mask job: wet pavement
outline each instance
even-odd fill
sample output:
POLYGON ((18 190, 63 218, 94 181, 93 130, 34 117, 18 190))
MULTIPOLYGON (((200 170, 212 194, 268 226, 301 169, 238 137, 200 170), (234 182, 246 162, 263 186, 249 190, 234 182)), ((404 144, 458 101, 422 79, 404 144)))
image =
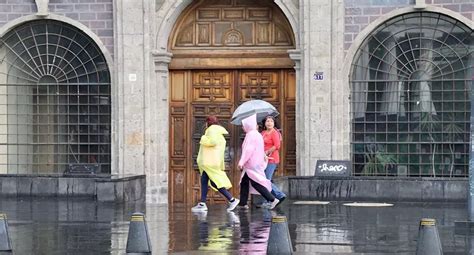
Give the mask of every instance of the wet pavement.
POLYGON ((132 212, 145 212, 147 224, 153 248, 153 254, 165 254, 169 253, 182 254, 265 254, 270 228, 269 219, 274 215, 286 215, 294 250, 298 254, 415 254, 420 218, 435 218, 445 254, 469 254, 469 236, 456 234, 453 222, 467 219, 466 204, 432 203, 395 203, 393 207, 366 208, 362 207, 348 207, 339 202, 332 202, 327 205, 297 205, 288 200, 279 208, 273 212, 263 209, 253 208, 247 211, 225 212, 225 205, 210 205, 208 213, 190 213, 190 207, 173 207, 136 203, 123 204, 101 203, 88 200, 20 199, 0 199, 0 212, 7 214, 10 234, 15 254, 125 254, 129 222, 132 212))

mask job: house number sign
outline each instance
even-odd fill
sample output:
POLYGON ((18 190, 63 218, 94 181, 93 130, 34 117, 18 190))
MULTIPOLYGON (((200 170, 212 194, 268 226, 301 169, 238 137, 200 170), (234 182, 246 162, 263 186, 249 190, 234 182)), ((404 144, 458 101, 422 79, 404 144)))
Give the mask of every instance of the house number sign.
POLYGON ((315 72, 313 75, 313 79, 316 80, 323 80, 324 78, 324 73, 322 72, 315 72))

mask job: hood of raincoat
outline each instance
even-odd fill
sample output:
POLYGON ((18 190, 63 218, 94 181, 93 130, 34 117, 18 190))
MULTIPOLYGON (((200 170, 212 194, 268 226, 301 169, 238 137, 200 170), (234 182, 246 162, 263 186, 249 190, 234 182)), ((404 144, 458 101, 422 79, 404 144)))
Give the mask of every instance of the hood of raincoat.
POLYGON ((210 125, 206 130, 206 135, 224 135, 228 134, 228 131, 223 127, 219 125, 210 125))
POLYGON ((242 123, 244 131, 247 133, 253 130, 257 130, 257 125, 256 114, 254 114, 242 120, 242 123))

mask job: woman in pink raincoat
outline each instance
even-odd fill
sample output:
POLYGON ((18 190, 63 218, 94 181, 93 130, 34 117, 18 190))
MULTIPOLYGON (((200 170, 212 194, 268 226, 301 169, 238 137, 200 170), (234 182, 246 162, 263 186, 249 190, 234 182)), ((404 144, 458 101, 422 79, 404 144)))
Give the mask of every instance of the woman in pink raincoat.
POLYGON ((240 201, 239 206, 247 206, 249 192, 249 188, 252 194, 256 194, 260 193, 266 200, 271 202, 270 210, 272 209, 278 204, 279 200, 274 197, 271 193, 271 181, 267 179, 264 171, 267 165, 266 156, 264 150, 264 141, 257 129, 257 120, 255 114, 242 120, 243 131, 247 132, 242 146, 242 154, 238 164, 238 166, 242 171, 240 182, 240 201))

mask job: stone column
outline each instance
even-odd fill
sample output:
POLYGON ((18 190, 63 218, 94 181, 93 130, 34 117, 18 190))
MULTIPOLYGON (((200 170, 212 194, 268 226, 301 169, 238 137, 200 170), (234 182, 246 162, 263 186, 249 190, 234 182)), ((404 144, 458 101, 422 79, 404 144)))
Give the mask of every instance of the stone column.
POLYGON ((145 104, 146 86, 150 82, 149 73, 151 68, 150 55, 150 43, 149 35, 150 33, 149 16, 153 9, 149 9, 149 1, 143 0, 141 1, 114 1, 114 31, 115 43, 114 47, 115 51, 116 75, 115 84, 112 84, 113 89, 117 91, 115 102, 112 102, 114 114, 113 124, 114 128, 114 146, 115 156, 112 160, 116 161, 112 170, 113 174, 145 174, 145 148, 144 144, 145 138, 145 104))
POLYGON ((168 179, 169 157, 168 153, 169 145, 169 104, 168 100, 169 86, 169 78, 168 65, 171 61, 172 54, 167 52, 153 51, 153 59, 155 68, 154 79, 155 83, 150 88, 147 98, 146 122, 147 124, 146 155, 147 183, 147 203, 167 203, 168 199, 168 179))
POLYGON ((332 149, 332 159, 337 160, 350 160, 350 104, 349 100, 350 96, 350 89, 349 84, 344 82, 344 51, 343 47, 344 41, 344 26, 345 8, 342 0, 338 0, 336 1, 331 1, 332 6, 331 35, 331 71, 332 97, 331 99, 333 108, 332 113, 332 149))
POLYGON ((310 164, 310 139, 308 139, 310 122, 309 116, 310 110, 309 111, 310 102, 308 94, 310 93, 309 89, 310 81, 309 77, 311 71, 309 67, 309 48, 310 37, 308 31, 306 31, 310 26, 310 10, 309 6, 311 2, 310 0, 300 0, 300 15, 299 19, 300 29, 299 33, 300 43, 300 74, 297 83, 296 106, 296 130, 297 146, 296 150, 297 158, 297 175, 307 175, 309 172, 310 164))
POLYGON ((302 86, 304 85, 301 78, 301 63, 302 57, 300 48, 299 49, 291 50, 288 51, 290 59, 292 59, 295 63, 295 75, 297 92, 296 97, 296 119, 295 128, 297 145, 296 150, 296 175, 304 175, 302 171, 304 168, 304 147, 305 134, 304 130, 305 126, 303 121, 304 119, 304 113, 305 115, 303 100, 304 100, 303 93, 304 90, 302 86))
POLYGON ((348 159, 348 121, 348 86, 341 83, 341 74, 343 63, 343 10, 343 0, 301 0, 300 4, 301 10, 300 22, 301 30, 300 35, 302 55, 301 68, 301 75, 299 79, 297 97, 297 140, 298 168, 298 175, 313 175, 317 159, 348 159))

